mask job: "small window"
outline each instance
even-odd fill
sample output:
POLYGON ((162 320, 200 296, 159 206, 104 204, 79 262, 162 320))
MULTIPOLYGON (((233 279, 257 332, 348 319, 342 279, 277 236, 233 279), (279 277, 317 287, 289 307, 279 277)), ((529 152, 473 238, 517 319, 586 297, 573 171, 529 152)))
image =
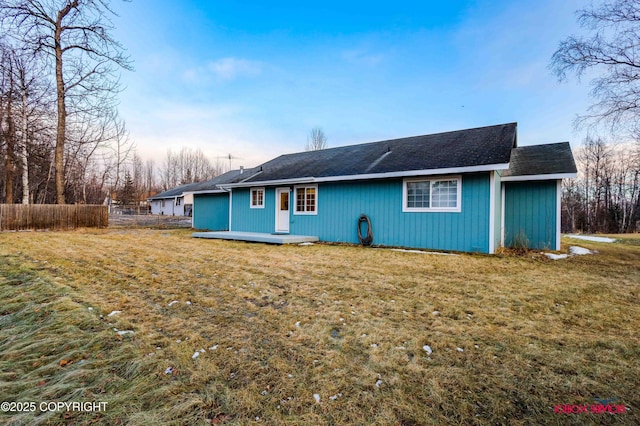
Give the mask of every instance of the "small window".
POLYGON ((264 188, 252 188, 250 192, 250 208, 264 208, 264 192, 265 192, 264 188))
POLYGON ((461 212, 461 176, 454 177, 442 177, 434 179, 405 179, 403 186, 403 212, 461 212))
POLYGON ((317 186, 296 187, 295 192, 295 214, 317 214, 317 186))
POLYGON ((177 199, 176 197, 176 206, 180 206, 182 201, 182 198, 178 197, 177 199))
POLYGON ((165 200, 163 200, 165 199, 161 200, 161 207, 165 207, 165 200))

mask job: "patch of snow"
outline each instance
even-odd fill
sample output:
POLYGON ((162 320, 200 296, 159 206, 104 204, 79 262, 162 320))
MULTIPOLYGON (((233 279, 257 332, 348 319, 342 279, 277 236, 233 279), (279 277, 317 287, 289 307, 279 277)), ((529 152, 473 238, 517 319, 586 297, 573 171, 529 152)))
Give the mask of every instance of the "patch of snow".
POLYGON ((294 324, 295 326, 295 327, 299 328, 300 326, 300 321, 298 321, 294 324))
POLYGON ((372 348, 376 348, 379 346, 375 343, 374 343, 370 345, 372 348))
POLYGON ((186 304, 188 305, 192 305, 192 302, 191 301, 187 301, 186 304))
POLYGON ((311 242, 302 242, 304 243, 300 243, 297 245, 302 246, 311 246, 315 244, 311 242))
POLYGON ((566 236, 574 239, 579 239, 588 241, 606 243, 613 243, 617 241, 616 239, 607 237, 601 237, 582 235, 570 234, 566 236))
POLYGON ((457 351, 462 353, 463 351, 464 353, 464 349, 459 347, 456 348, 457 351))
POLYGON ((598 253, 597 251, 593 250, 593 251, 582 247, 576 246, 570 246, 569 250, 570 254, 569 255, 565 254, 541 253, 553 260, 557 260, 564 259, 568 258, 569 256, 580 255, 588 255, 598 253))
POLYGON ((382 384, 384 382, 380 379, 378 379, 375 384, 375 386, 379 388, 382 384))
POLYGON ((121 313, 123 311, 115 310, 113 311, 106 316, 111 317, 121 313))
POLYGON ((439 315, 440 313, 440 312, 436 310, 437 311, 433 311, 432 314, 433 315, 439 315))
POLYGON ((121 336, 130 334, 134 334, 134 331, 130 330, 124 330, 120 331, 117 331, 117 334, 121 336))
POLYGON ((218 344, 212 346, 208 349, 211 350, 217 350, 218 346, 218 344))
POLYGON ((342 394, 340 393, 334 395, 329 397, 329 399, 333 401, 337 400, 337 398, 342 396, 342 394))
POLYGON ((200 356, 200 352, 198 351, 197 351, 192 355, 192 359, 195 359, 200 356))
POLYGON ((557 260, 569 258, 567 254, 560 254, 546 253, 542 253, 550 259, 553 260, 557 260))
POLYGON ((316 403, 320 403, 320 401, 321 399, 319 394, 315 393, 314 395, 313 393, 314 400, 315 398, 316 403))
POLYGON ((430 346, 429 345, 425 345, 424 344, 423 349, 427 354, 427 355, 431 355, 432 354, 432 350, 430 346))
POLYGON ((88 307, 88 310, 91 311, 94 309, 92 307, 88 307))
POLYGON ((179 301, 175 300, 171 302, 167 305, 170 307, 177 303, 179 303, 179 301))
POLYGON ((593 251, 592 251, 588 249, 577 246, 571 246, 570 249, 570 253, 573 255, 586 255, 593 254, 593 251))
POLYGON ((367 337, 367 334, 362 334, 361 338, 362 337, 367 337))

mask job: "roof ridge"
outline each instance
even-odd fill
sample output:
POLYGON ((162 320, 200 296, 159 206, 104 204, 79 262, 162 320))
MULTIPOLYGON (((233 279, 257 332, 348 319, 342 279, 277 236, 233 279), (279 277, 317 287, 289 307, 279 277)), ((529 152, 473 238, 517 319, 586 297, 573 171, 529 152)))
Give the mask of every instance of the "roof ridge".
POLYGON ((499 127, 513 125, 517 126, 517 122, 509 122, 500 124, 483 126, 457 130, 417 135, 398 138, 381 140, 377 141, 358 143, 327 148, 321 150, 303 151, 294 152, 292 153, 282 154, 272 160, 268 161, 269 162, 282 157, 301 155, 313 155, 320 152, 325 152, 353 147, 360 147, 369 145, 393 143, 401 141, 407 141, 413 139, 427 137, 435 137, 455 133, 460 133, 491 128, 494 127, 499 127))

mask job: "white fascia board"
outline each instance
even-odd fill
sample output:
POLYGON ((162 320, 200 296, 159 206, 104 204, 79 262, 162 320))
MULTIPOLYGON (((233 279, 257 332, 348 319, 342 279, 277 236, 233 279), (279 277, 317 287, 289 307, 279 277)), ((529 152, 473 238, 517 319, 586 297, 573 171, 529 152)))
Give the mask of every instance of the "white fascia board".
POLYGON ((556 245, 555 250, 559 251, 561 248, 561 216, 562 194, 562 180, 558 179, 556 189, 557 194, 556 205, 556 245))
POLYGON ((316 181, 314 177, 306 177, 304 178, 300 178, 286 179, 267 181, 246 182, 242 182, 231 184, 220 184, 219 186, 224 189, 238 188, 247 187, 254 187, 274 185, 289 185, 301 183, 312 183, 316 181))
POLYGON ((498 164, 450 168, 405 171, 384 173, 338 176, 334 176, 316 179, 315 182, 326 182, 352 180, 361 180, 378 179, 404 177, 438 175, 444 175, 460 173, 465 173, 489 171, 504 169, 508 169, 508 163, 498 164))
POLYGON ((490 175, 490 186, 489 209, 489 254, 495 254, 495 198, 496 197, 495 190, 495 176, 493 172, 490 175))
POLYGON ((517 181, 525 181, 548 180, 555 180, 569 178, 576 178, 578 173, 561 173, 559 174, 550 174, 534 175, 530 175, 512 176, 502 177, 501 182, 517 181))
POLYGON ((278 185, 314 183, 359 180, 364 180, 407 177, 418 176, 439 175, 443 175, 459 173, 467 173, 489 171, 508 169, 509 163, 496 164, 438 169, 416 170, 382 173, 362 174, 337 176, 319 177, 321 178, 310 177, 287 179, 268 181, 258 181, 249 183, 245 182, 235 184, 219 185, 223 187, 231 188, 261 186, 278 185))
POLYGON ((171 195, 173 196, 155 197, 149 198, 146 200, 151 201, 157 201, 171 199, 175 199, 176 197, 183 196, 181 195, 171 195))

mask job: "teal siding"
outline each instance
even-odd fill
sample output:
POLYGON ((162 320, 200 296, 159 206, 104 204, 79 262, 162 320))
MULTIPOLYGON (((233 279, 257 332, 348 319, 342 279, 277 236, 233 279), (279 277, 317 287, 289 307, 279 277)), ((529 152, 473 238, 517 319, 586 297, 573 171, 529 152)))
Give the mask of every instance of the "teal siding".
POLYGON ((231 230, 236 231, 266 233, 273 233, 275 230, 275 188, 266 187, 265 190, 265 204, 264 208, 250 208, 250 188, 234 189, 232 197, 233 202, 231 230))
POLYGON ((291 234, 316 235, 323 241, 358 243, 357 230, 357 222, 360 215, 364 213, 371 219, 374 236, 374 244, 378 245, 423 248, 442 250, 489 252, 489 178, 487 174, 463 175, 462 184, 461 213, 429 212, 402 212, 402 179, 361 182, 347 182, 327 184, 320 184, 318 190, 318 216, 293 215, 291 222, 291 234))
POLYGON ((200 229, 214 231, 229 230, 229 193, 223 193, 221 194, 194 194, 193 211, 193 228, 200 229))
POLYGON ((529 248, 540 249, 556 249, 557 181, 546 181, 505 182, 505 207, 504 236, 505 246, 511 247, 522 237, 526 237, 529 248))
MULTIPOLYGON (((318 215, 300 215, 290 214, 290 234, 319 236, 320 241, 358 243, 357 222, 360 215, 364 213, 370 217, 374 234, 374 244, 379 245, 488 253, 489 249, 489 229, 491 221, 489 217, 489 195, 490 185, 488 173, 462 175, 461 213, 429 212, 402 212, 402 179, 396 179, 318 184, 318 215)), ((265 188, 265 209, 249 209, 249 189, 238 189, 233 191, 232 230, 237 231, 272 233, 275 228, 275 188, 265 188)), ((291 208, 294 203, 292 190, 291 208)))

